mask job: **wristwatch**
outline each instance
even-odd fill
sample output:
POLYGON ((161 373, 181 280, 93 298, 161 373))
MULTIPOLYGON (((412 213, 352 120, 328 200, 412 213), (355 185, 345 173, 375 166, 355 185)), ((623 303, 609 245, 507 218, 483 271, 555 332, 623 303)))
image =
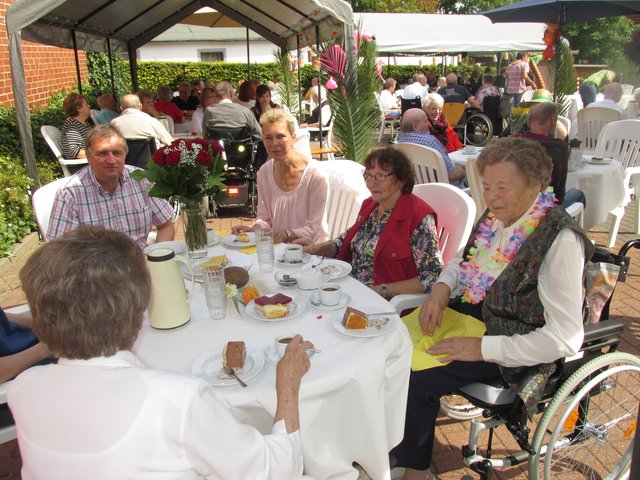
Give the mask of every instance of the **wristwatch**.
POLYGON ((380 285, 380 295, 385 298, 387 298, 389 293, 387 284, 384 284, 384 283, 380 285))

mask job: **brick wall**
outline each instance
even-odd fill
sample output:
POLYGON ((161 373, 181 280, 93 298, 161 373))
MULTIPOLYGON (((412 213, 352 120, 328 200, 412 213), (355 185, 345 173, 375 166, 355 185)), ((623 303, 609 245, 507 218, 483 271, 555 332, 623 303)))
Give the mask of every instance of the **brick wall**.
MULTIPOLYGON (((28 100, 31 105, 46 104, 50 93, 65 88, 74 88, 77 84, 77 80, 74 53, 72 49, 64 49, 23 41, 22 45, 28 100)), ((0 105, 7 106, 14 106, 9 58, 8 39, 4 18, 8 7, 14 0, 0 0, 0 15, 2 26, 0 30, 0 105)), ((79 57, 83 86, 88 78, 85 53, 79 51, 79 57)))

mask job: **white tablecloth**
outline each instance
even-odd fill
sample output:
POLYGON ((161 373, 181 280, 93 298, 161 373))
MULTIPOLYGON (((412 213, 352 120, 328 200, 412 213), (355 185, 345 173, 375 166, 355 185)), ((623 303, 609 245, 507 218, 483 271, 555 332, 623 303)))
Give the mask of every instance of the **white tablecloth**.
MULTIPOLYGON (((342 315, 343 310, 321 311, 308 304, 302 315, 282 322, 264 322, 248 318, 241 305, 242 318, 237 314, 232 302, 228 301, 228 314, 225 320, 210 321, 201 285, 197 284, 190 305, 192 318, 187 324, 174 330, 162 331, 153 329, 145 321, 133 350, 150 367, 190 372, 193 360, 204 352, 221 348, 230 340, 244 340, 248 348, 263 351, 276 336, 297 333, 301 334, 323 352, 311 357, 311 368, 302 380, 300 395, 300 421, 305 473, 316 479, 355 479, 359 476, 351 463, 358 462, 373 479, 389 479, 388 451, 402 440, 412 345, 404 324, 398 320, 396 328, 386 335, 373 338, 353 338, 338 332, 331 324, 334 315, 342 315)), ((276 406, 275 385, 275 366, 266 363, 263 371, 249 382, 248 389, 237 386, 216 388, 220 399, 229 405, 238 420, 254 426, 264 433, 270 432, 276 406)), ((391 304, 350 276, 337 281, 352 299, 351 305, 366 311, 393 311, 391 304)), ((282 292, 300 297, 307 297, 299 289, 284 289, 275 283, 272 274, 260 274, 253 254, 252 283, 262 287, 263 293, 282 292)), ((224 250, 219 246, 209 250, 212 255, 224 250)), ((282 247, 276 246, 276 256, 282 247)))
MULTIPOLYGON (((586 208, 584 214, 584 229, 587 230, 607 220, 608 212, 627 201, 624 185, 624 168, 620 162, 613 160, 609 163, 596 165, 588 164, 573 171, 568 172, 566 184, 566 190, 577 188, 583 191, 586 197, 586 208)), ((585 159, 590 159, 592 155, 585 155, 585 159)))

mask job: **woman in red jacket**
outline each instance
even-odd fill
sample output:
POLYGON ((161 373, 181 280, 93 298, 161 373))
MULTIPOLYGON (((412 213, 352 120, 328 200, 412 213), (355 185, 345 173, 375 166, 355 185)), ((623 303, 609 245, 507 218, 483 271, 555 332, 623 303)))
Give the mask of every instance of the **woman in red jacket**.
POLYGON ((364 201, 354 225, 335 239, 323 243, 305 246, 305 252, 348 261, 352 266, 352 276, 371 288, 384 297, 389 298, 397 294, 430 292, 432 286, 442 268, 442 258, 439 251, 435 212, 424 201, 411 193, 415 182, 415 171, 411 163, 404 154, 391 147, 372 151, 365 160, 364 178, 372 196, 364 201))

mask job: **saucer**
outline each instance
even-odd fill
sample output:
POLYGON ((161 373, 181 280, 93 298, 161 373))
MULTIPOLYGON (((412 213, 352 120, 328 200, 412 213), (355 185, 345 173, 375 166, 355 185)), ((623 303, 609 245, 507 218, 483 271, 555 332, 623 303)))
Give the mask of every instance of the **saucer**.
POLYGON ((340 301, 334 305, 325 305, 320 302, 320 291, 314 292, 309 299, 309 303, 314 307, 320 310, 334 310, 344 308, 351 302, 351 298, 347 293, 342 293, 340 301))

